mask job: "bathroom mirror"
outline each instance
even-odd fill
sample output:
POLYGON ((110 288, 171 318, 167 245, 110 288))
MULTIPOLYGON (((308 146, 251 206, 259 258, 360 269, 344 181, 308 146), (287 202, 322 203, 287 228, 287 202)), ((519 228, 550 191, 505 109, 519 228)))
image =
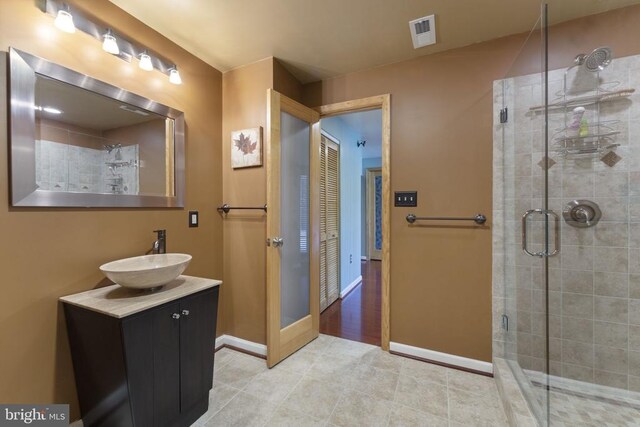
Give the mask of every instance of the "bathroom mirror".
POLYGON ((10 111, 11 205, 19 207, 184 207, 184 114, 179 111, 18 50, 10 49, 9 86, 10 111))

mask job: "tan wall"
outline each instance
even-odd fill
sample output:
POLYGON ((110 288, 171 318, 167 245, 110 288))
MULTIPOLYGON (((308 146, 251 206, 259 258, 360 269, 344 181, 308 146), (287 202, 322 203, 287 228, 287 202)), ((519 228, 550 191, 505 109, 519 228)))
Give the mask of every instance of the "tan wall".
POLYGON ((105 137, 126 145, 138 144, 140 165, 139 170, 139 192, 143 194, 166 194, 166 166, 165 145, 166 139, 165 135, 166 127, 165 120, 158 119, 134 125, 109 130, 104 132, 105 137))
MULTIPOLYGON (((230 71, 223 75, 223 201, 232 206, 263 206, 266 202, 266 164, 265 151, 263 146, 263 167, 231 169, 231 131, 262 126, 264 131, 266 121, 267 89, 272 88, 293 99, 301 100, 302 84, 276 59, 271 57, 230 71)), ((220 292, 224 293, 226 334, 259 343, 266 344, 266 216, 260 211, 231 211, 224 219, 224 269, 225 285, 220 292)))
MULTIPOLYGON (((226 306, 225 316, 226 332, 233 336, 259 343, 266 343, 266 295, 265 291, 266 271, 266 215, 261 211, 232 211, 223 218, 224 237, 223 258, 225 285, 221 290, 226 306)), ((261 126, 265 128, 266 116, 266 97, 267 89, 273 87, 273 58, 268 58, 263 60, 225 73, 223 77, 223 139, 222 160, 223 182, 223 202, 233 206, 263 206, 266 202, 266 175, 264 163, 265 150, 263 146, 263 166, 250 168, 231 169, 231 131, 261 126)))
POLYGON ((93 149, 102 149, 102 143, 100 139, 102 132, 69 124, 62 122, 49 119, 36 119, 36 138, 93 149))
MULTIPOLYGON (((82 33, 66 34, 55 29, 52 18, 35 7, 36 2, 20 0, 3 0, 0 4, 0 50, 6 51, 10 45, 181 110, 185 112, 187 143, 186 209, 169 210, 145 209, 14 209, 9 206, 8 181, 0 179, 0 267, 2 271, 0 309, 0 402, 72 403, 72 418, 79 416, 74 380, 61 307, 57 303, 57 297, 93 288, 104 279, 97 267, 108 260, 143 254, 149 249, 154 238, 153 229, 164 228, 168 230, 168 250, 193 254, 188 274, 222 279, 222 221, 214 208, 222 201, 221 141, 221 103, 222 77, 220 73, 178 47, 105 0, 82 0, 79 5, 112 25, 114 29, 173 60, 178 64, 184 83, 180 86, 169 85, 167 77, 157 72, 146 72, 103 52, 98 41, 82 33), (187 208, 200 210, 200 228, 187 228, 187 208)), ((6 53, 0 55, 0 176, 7 177, 6 53)))
POLYGON ((404 217, 410 212, 421 215, 468 216, 481 212, 488 216, 491 225, 492 143, 492 81, 501 76, 516 53, 523 37, 513 37, 347 75, 305 87, 305 100, 311 105, 327 104, 387 93, 391 93, 391 191, 418 190, 418 208, 391 208, 391 341, 487 361, 491 360, 491 231, 489 227, 471 227, 467 225, 437 226, 427 224, 409 227, 404 217))
POLYGON ((277 58, 274 58, 273 65, 273 89, 299 102, 302 102, 303 86, 284 66, 277 58))
MULTIPOLYGON (((392 95, 391 190, 418 190, 419 207, 414 209, 391 208, 391 341, 487 361, 491 361, 491 287, 492 81, 503 77, 517 56, 525 35, 517 35, 463 48, 347 75, 304 86, 303 100, 308 105, 321 105, 386 93, 392 95), (476 228, 433 226, 408 227, 404 217, 413 211, 423 215, 470 215, 481 212, 489 216, 488 227, 481 229, 476 228)), ((622 56, 637 52, 636 42, 639 38, 640 6, 632 7, 555 26, 550 31, 550 68, 567 67, 578 52, 589 52, 602 44, 613 46, 615 55, 622 56)), ((512 76, 540 70, 540 44, 529 43, 516 62, 512 76)))

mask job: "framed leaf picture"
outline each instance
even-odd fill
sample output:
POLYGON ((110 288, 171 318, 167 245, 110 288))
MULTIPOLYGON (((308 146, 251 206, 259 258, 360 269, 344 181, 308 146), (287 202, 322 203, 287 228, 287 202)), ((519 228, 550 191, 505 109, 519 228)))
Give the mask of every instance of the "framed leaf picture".
POLYGON ((260 166, 262 165, 262 127, 241 130, 231 132, 231 161, 233 169, 260 166))

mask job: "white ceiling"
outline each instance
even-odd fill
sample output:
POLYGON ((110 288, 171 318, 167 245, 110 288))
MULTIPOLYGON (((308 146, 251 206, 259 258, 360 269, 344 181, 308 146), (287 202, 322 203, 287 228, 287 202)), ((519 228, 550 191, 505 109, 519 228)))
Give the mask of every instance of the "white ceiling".
MULTIPOLYGON (((362 151, 362 158, 368 158, 381 157, 382 114, 380 109, 368 111, 349 113, 324 119, 321 121, 339 120, 343 124, 350 127, 356 135, 359 135, 359 140, 366 140, 365 147, 358 148, 362 151)), ((341 141, 342 144, 348 143, 351 144, 356 144, 357 141, 341 141)))
MULTIPOLYGON (((513 34, 532 30, 540 13, 540 0, 270 0, 110 0, 115 4, 222 72, 272 56, 277 57, 303 83, 314 81, 513 34), (437 41, 435 45, 413 50, 408 21, 431 14, 436 14, 437 41)), ((640 0, 548 0, 551 4, 551 22, 555 23, 628 5, 640 3, 640 0)))

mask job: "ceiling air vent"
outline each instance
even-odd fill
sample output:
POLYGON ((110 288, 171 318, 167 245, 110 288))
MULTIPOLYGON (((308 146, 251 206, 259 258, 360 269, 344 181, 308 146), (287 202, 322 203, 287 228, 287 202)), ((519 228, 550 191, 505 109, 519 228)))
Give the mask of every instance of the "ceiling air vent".
POLYGON ((436 43, 435 24, 435 15, 431 15, 408 22, 410 29, 414 48, 416 49, 422 47, 436 43))

